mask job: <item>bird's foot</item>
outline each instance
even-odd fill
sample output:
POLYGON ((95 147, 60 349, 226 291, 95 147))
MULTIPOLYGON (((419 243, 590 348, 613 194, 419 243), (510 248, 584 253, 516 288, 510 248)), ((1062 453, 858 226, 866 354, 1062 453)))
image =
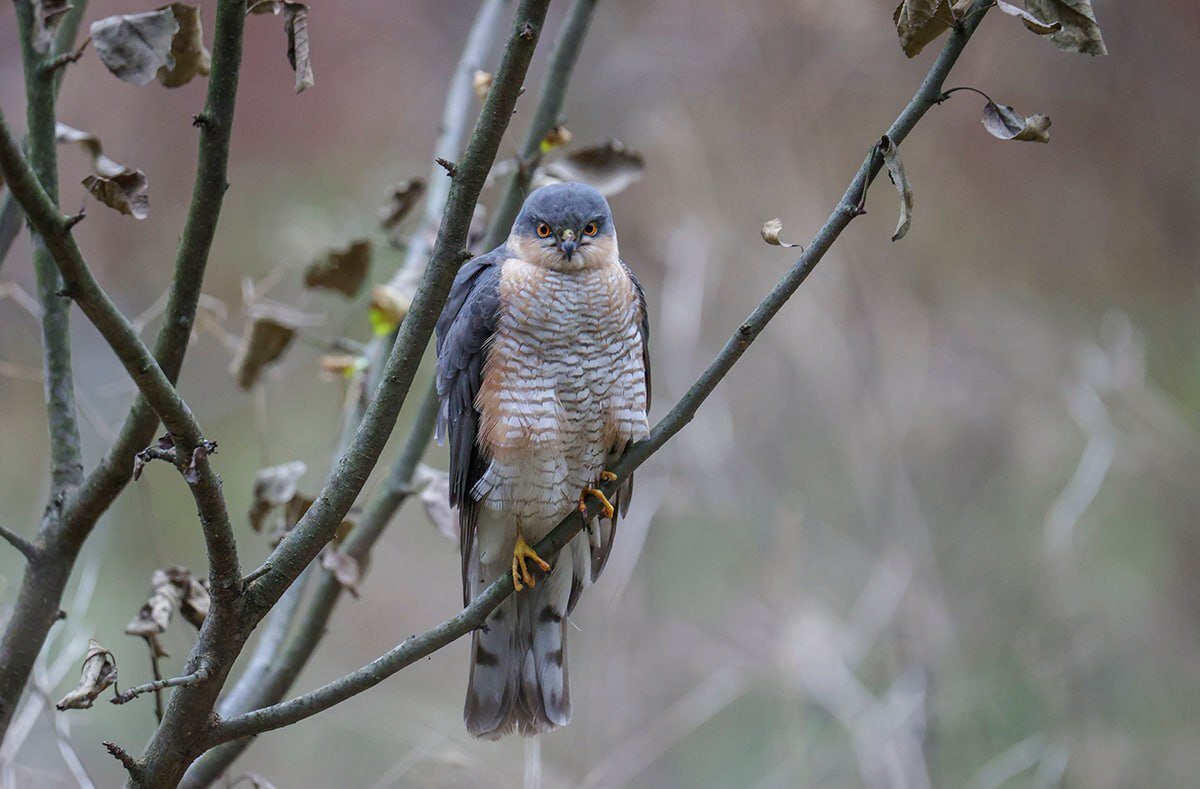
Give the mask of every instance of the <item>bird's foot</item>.
POLYGON ((528 543, 524 540, 523 535, 519 534, 513 551, 512 570, 514 590, 520 592, 526 587, 533 588, 536 584, 536 578, 528 568, 526 562, 532 560, 542 571, 550 572, 551 565, 540 557, 528 543))
POLYGON ((601 482, 606 483, 614 482, 618 479, 618 475, 611 471, 605 470, 601 471, 599 476, 601 482))
POLYGON ((602 490, 592 487, 585 487, 582 492, 579 499, 579 512, 586 514, 587 510, 587 497, 591 496, 598 499, 602 505, 601 515, 607 519, 613 519, 615 512, 614 508, 602 490))

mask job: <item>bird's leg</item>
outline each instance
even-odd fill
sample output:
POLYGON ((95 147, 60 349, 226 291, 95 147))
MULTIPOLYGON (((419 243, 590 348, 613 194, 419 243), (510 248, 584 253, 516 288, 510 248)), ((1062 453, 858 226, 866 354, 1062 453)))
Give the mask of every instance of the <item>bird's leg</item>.
MULTIPOLYGON (((601 515, 607 519, 613 519, 615 512, 614 508, 602 490, 595 487, 585 487, 580 495, 579 502, 579 512, 586 514, 587 508, 587 497, 591 496, 596 498, 601 502, 602 506, 601 515)), ((600 473, 600 480, 603 482, 611 482, 617 480, 617 475, 609 471, 605 470, 600 473)))
POLYGON ((551 568, 550 564, 542 559, 524 539, 519 519, 517 525, 517 539, 513 551, 512 570, 514 590, 520 592, 527 586, 533 588, 536 584, 536 579, 526 565, 527 560, 531 560, 545 572, 549 572, 551 568))

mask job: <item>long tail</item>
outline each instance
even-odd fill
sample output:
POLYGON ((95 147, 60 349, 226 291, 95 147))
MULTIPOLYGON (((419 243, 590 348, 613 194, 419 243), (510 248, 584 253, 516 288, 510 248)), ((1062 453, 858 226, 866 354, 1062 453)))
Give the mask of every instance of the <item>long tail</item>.
MULTIPOLYGON (((464 711, 464 719, 469 733, 479 738, 496 739, 515 730, 529 737, 569 723, 571 714, 566 645, 567 614, 574 586, 581 585, 589 570, 586 537, 582 541, 577 537, 560 555, 548 577, 539 580, 537 586, 512 595, 489 617, 486 629, 473 634, 469 684, 464 711)), ((494 579, 500 572, 489 573, 487 564, 477 564, 479 577, 494 579)))

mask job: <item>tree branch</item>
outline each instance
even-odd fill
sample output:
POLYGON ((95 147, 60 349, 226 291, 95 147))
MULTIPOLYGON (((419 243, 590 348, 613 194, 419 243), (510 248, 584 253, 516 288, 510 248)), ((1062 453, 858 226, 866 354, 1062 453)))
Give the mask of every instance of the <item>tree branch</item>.
POLYGON ((432 256, 383 372, 381 383, 347 452, 341 458, 338 469, 306 514, 271 555, 271 570, 246 591, 252 608, 264 614, 328 541, 356 497, 379 456, 407 394, 457 270, 467 256, 465 248, 472 212, 510 119, 549 4, 549 0, 522 0, 497 74, 454 178, 432 256))
POLYGON ((597 0, 574 0, 552 52, 538 101, 538 105, 521 150, 519 165, 509 180, 508 185, 492 219, 483 247, 488 250, 500 245, 508 235, 528 190, 533 171, 540 158, 542 141, 559 120, 569 80, 582 46, 597 0))
POLYGON ((122 705, 134 700, 137 696, 151 692, 157 692, 167 688, 191 686, 208 681, 211 676, 211 671, 206 665, 202 665, 192 673, 167 679, 160 679, 127 689, 118 693, 110 700, 112 704, 122 705))
MULTIPOLYGON (((655 427, 648 439, 632 446, 612 469, 619 479, 604 486, 605 494, 612 495, 621 482, 690 421, 699 407, 773 317, 801 285, 847 225, 860 213, 858 205, 883 163, 874 146, 833 211, 799 259, 733 335, 687 393, 655 427)), ((488 615, 513 592, 511 570, 500 577, 458 614, 420 636, 411 637, 373 662, 324 686, 286 702, 219 722, 211 734, 214 745, 284 727, 316 714, 374 686, 414 662, 429 655, 484 624, 488 615)), ((939 98, 943 83, 993 0, 975 0, 962 24, 953 33, 912 99, 886 132, 898 145, 939 98)), ((534 548, 538 554, 551 559, 582 529, 586 519, 595 517, 599 508, 591 499, 586 517, 574 511, 534 548)))
POLYGON ((21 553, 22 553, 27 560, 32 560, 36 557, 37 553, 35 546, 30 542, 16 533, 1 525, 0 526, 0 538, 2 538, 21 553))
MULTIPOLYGON (((331 570, 322 569, 303 614, 297 617, 298 627, 286 640, 278 639, 273 643, 270 657, 262 671, 252 673, 254 681, 238 697, 238 706, 227 705, 223 700, 218 710, 226 718, 280 702, 311 658, 325 633, 337 603, 345 589, 331 570)), ((431 382, 402 449, 394 463, 384 490, 368 507, 363 517, 341 547, 341 551, 365 566, 373 547, 399 508, 413 492, 413 476, 433 435, 440 401, 431 382)), ((188 771, 182 785, 186 787, 205 787, 216 781, 252 741, 245 739, 223 745, 204 754, 188 771)), ((249 666, 234 691, 242 687, 242 679, 252 675, 249 666)), ((272 621, 281 606, 282 602, 271 611, 272 621)))
POLYGON ((374 397, 355 436, 315 503, 267 560, 271 568, 245 591, 239 616, 223 619, 209 614, 189 661, 197 661, 200 654, 213 655, 216 665, 213 681, 181 688, 172 695, 166 716, 146 748, 144 785, 174 786, 193 759, 209 745, 205 733, 220 686, 252 630, 332 537, 334 528, 345 516, 378 459, 403 404, 458 266, 465 258, 465 243, 473 209, 510 119, 543 24, 549 0, 522 0, 495 79, 452 183, 432 259, 401 328, 374 397))

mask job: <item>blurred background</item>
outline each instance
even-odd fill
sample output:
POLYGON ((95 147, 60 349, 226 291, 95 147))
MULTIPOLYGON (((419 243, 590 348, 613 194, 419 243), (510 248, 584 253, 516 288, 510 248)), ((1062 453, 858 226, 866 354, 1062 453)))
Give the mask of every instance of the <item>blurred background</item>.
MULTIPOLYGON (((909 236, 891 244, 898 199, 885 178, 869 193, 867 208, 685 430, 638 473, 638 494, 605 575, 576 611, 570 645, 575 721, 540 744, 543 787, 1192 786, 1199 771, 1200 529, 1200 269, 1200 162, 1193 139, 1200 113, 1185 84, 1200 68, 1200 6, 1176 0, 1147 7, 1096 0, 1109 57, 1066 55, 997 12, 988 16, 948 81, 1054 120, 1050 145, 999 142, 980 127, 981 98, 964 91, 930 112, 902 148, 916 203, 909 236)), ((892 2, 607 0, 599 5, 564 107, 576 146, 615 137, 646 156, 646 176, 612 200, 624 256, 645 284, 651 306, 656 419, 664 414, 794 258, 758 238, 763 221, 781 216, 786 240, 807 241, 835 204, 869 147, 911 97, 940 46, 906 60, 891 25, 892 2)), ((225 335, 242 334, 243 283, 323 319, 309 336, 370 338, 365 302, 303 291, 302 269, 325 250, 367 235, 376 242, 371 281, 386 281, 403 259, 378 229, 378 210, 390 185, 428 172, 445 92, 477 4, 466 0, 313 4, 310 19, 315 88, 295 96, 279 20, 249 19, 226 201, 206 283, 207 317, 191 348, 180 387, 221 451, 215 462, 234 513, 245 512, 257 468, 297 459, 310 466, 301 488, 318 490, 338 435, 345 384, 318 376, 319 347, 297 343, 251 395, 235 387, 225 335)), ((253 771, 279 787, 520 786, 528 761, 523 741, 472 742, 460 723, 468 653, 460 642, 370 691, 289 729, 261 736, 229 775, 253 771)), ((93 204, 76 233, 100 281, 152 338, 191 189, 204 79, 175 90, 118 82, 90 52, 66 71, 59 120, 102 136, 108 155, 149 174, 151 216, 141 223, 93 204)), ((124 686, 149 679, 145 645, 121 632, 146 597, 153 568, 180 563, 202 572, 205 552, 190 497, 169 468, 149 467, 99 525, 68 593, 72 627, 48 646, 44 689, 54 699, 75 685, 80 654, 70 637, 95 636, 116 654, 124 686)), ((460 608, 457 550, 410 500, 378 545, 358 599, 344 599, 296 692, 331 681, 460 608)), ((0 300, 0 518, 15 531, 32 535, 47 492, 47 441, 36 324, 13 297, 0 300)), ((116 785, 123 772, 98 744, 111 739, 137 753, 154 727, 151 700, 31 718, 15 761, 19 786, 74 786, 61 739, 99 786, 116 785)), ((72 332, 88 462, 96 462, 128 408, 133 388, 96 332, 76 310, 72 332)), ((0 107, 22 127, 24 98, 12 7, 0 5, 0 107)), ((550 44, 568 4, 556 3, 501 157, 515 154, 528 124, 550 44)), ((83 204, 88 161, 75 147, 61 147, 62 203, 69 212, 83 204)), ((36 292, 24 234, 0 271, 0 280, 36 292)), ((12 602, 22 566, 13 550, 0 549, 0 617, 12 602)), ((167 633, 164 673, 177 673, 193 632, 180 622, 167 633)), ((257 566, 270 545, 238 517, 243 566, 257 566)), ((376 491, 418 405, 412 398, 362 502, 376 491)), ((156 4, 93 0, 84 22, 156 4)), ((425 460, 445 468, 445 451, 434 446, 425 460)), ((201 4, 210 42, 214 3, 201 4)), ((430 354, 415 390, 433 374, 430 354)))

